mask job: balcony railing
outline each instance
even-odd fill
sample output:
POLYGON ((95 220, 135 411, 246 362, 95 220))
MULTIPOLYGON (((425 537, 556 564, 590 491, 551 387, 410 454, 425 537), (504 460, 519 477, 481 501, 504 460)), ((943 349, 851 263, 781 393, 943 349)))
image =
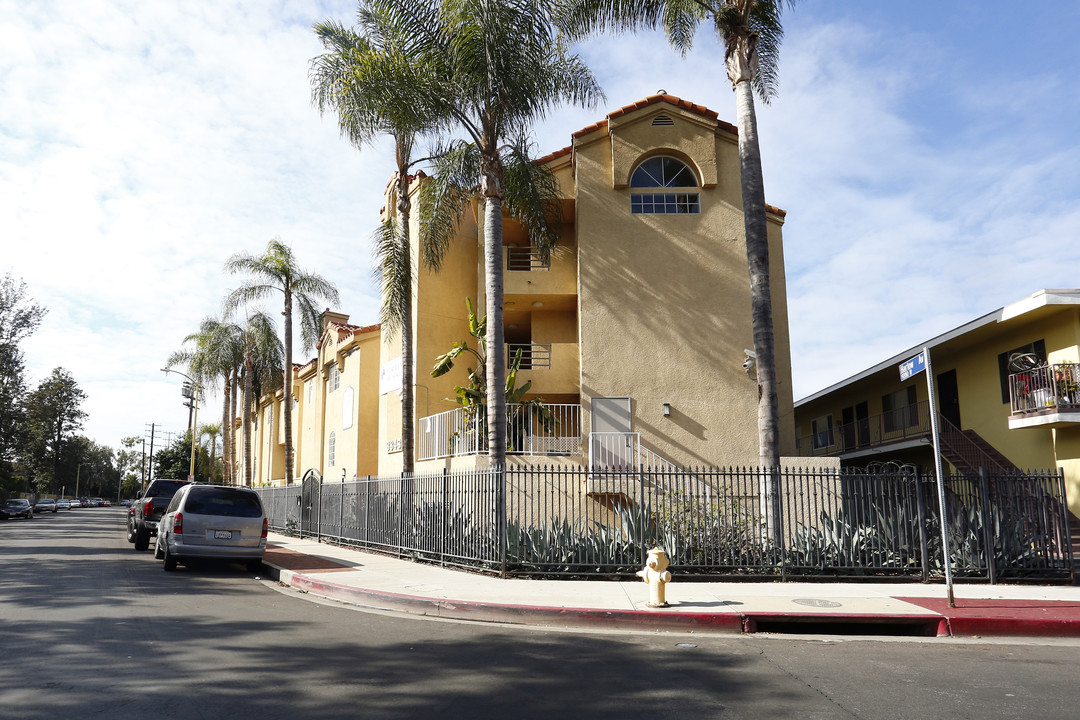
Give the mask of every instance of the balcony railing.
POLYGON ((1072 363, 1047 364, 1030 370, 1010 374, 1009 380, 1011 415, 1022 415, 1049 412, 1080 411, 1080 365, 1072 363))
POLYGON ((818 433, 799 438, 797 443, 799 456, 833 456, 916 438, 927 436, 931 430, 928 401, 924 401, 849 423, 839 424, 818 433))
POLYGON ((511 367, 517 352, 521 350, 521 360, 520 369, 551 368, 551 352, 552 346, 548 344, 521 344, 507 343, 506 348, 506 358, 507 368, 511 367))
POLYGON ((529 271, 550 269, 550 253, 546 258, 536 249, 532 247, 525 247, 509 246, 505 248, 506 266, 507 271, 529 271))
MULTIPOLYGON (((507 408, 508 425, 507 430, 508 453, 528 455, 576 455, 582 453, 582 438, 580 426, 580 404, 544 404, 549 420, 545 422, 528 405, 510 404, 507 408)), ((486 454, 488 450, 486 419, 482 409, 471 412, 463 407, 420 419, 417 440, 417 460, 426 460, 450 457, 486 454)))

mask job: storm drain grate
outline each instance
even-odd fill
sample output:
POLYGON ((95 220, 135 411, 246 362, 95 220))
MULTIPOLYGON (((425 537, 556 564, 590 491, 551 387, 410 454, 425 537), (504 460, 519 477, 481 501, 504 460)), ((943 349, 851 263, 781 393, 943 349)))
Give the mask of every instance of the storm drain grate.
POLYGON ((937 637, 940 620, 936 618, 880 618, 861 616, 825 616, 747 616, 745 620, 745 632, 751 633, 800 634, 826 634, 831 635, 937 637))

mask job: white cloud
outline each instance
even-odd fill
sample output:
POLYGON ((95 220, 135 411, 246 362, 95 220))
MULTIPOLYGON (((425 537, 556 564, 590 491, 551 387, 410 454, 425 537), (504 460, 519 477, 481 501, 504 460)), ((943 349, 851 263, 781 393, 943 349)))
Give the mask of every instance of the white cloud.
MULTIPOLYGON (((309 25, 328 16, 350 23, 356 7, 351 0, 202 3, 188 6, 156 0, 77 3, 0 1, 0 269, 22 278, 50 315, 26 348, 34 382, 59 365, 67 367, 89 393, 87 434, 110 445, 154 420, 180 430, 187 421, 176 378, 162 376, 157 368, 239 280, 221 274, 222 263, 235 251, 259 252, 273 235, 291 243, 302 264, 339 284, 343 309, 358 322, 375 322, 378 302, 370 281, 370 239, 392 162, 386 142, 359 152, 339 138, 335 118, 321 119, 311 106, 306 63, 321 51, 309 25)), ((785 18, 788 32, 781 57, 780 92, 771 106, 758 106, 767 199, 789 211, 785 242, 797 398, 1040 287, 1075 287, 1080 216, 1076 203, 1080 154, 1073 121, 1080 102, 1067 48, 1017 46, 1011 63, 989 68, 983 59, 1008 37, 965 35, 963 10, 913 34, 888 16, 905 12, 842 2, 827 9, 805 4, 785 18), (1029 61, 1037 53, 1055 60, 1042 65, 1029 61)), ((656 33, 594 38, 580 47, 608 93, 600 107, 560 109, 535 128, 541 154, 569 145, 572 132, 660 89, 705 106, 734 123, 734 100, 715 38, 705 30, 684 60, 656 33)))

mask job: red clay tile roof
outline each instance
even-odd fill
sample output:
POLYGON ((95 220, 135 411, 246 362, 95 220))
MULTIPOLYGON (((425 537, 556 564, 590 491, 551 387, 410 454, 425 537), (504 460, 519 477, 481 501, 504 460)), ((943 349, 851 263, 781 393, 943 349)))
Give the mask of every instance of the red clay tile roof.
POLYGON ((604 119, 572 133, 572 137, 577 138, 607 126, 608 121, 604 119))
POLYGON ((573 133, 572 137, 577 138, 604 127, 610 119, 617 118, 634 111, 657 103, 664 102, 699 115, 707 119, 715 121, 720 128, 737 135, 737 127, 724 121, 718 120, 718 113, 703 106, 691 103, 673 95, 665 94, 656 94, 630 104, 626 105, 608 114, 606 119, 594 123, 573 133))
POLYGON ((542 164, 563 156, 571 154, 572 150, 572 146, 568 146, 558 150, 557 150, 533 161, 537 164, 542 164))
POLYGON ((615 118, 641 108, 660 102, 666 102, 675 106, 714 120, 718 118, 718 113, 703 106, 691 103, 672 95, 658 93, 636 102, 625 106, 608 114, 608 118, 615 118))

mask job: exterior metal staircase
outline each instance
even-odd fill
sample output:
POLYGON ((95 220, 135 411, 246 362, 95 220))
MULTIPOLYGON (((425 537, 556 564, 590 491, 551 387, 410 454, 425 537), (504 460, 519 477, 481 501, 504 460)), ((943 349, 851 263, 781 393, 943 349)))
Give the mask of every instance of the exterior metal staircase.
MULTIPOLYGON (((942 456, 952 464, 961 474, 970 479, 977 479, 980 467, 992 472, 1019 473, 1020 469, 976 432, 972 430, 961 430, 943 416, 939 415, 940 439, 942 456)), ((1069 527, 1069 542, 1071 546, 1074 567, 1080 567, 1080 519, 1066 508, 1069 527)))
POLYGON ((1020 472, 1018 468, 994 447, 973 430, 961 430, 943 416, 939 415, 940 440, 942 456, 947 460, 964 476, 973 479, 977 479, 980 466, 991 472, 1020 472))

